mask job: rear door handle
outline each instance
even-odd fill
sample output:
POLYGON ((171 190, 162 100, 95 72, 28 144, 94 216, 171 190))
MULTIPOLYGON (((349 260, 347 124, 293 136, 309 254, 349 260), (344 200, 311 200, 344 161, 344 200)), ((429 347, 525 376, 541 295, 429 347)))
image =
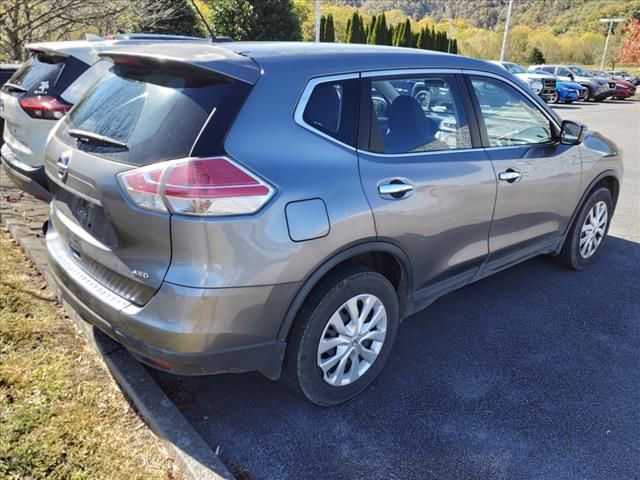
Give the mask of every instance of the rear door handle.
POLYGON ((399 181, 393 181, 393 182, 382 184, 378 186, 378 191, 381 197, 385 198, 398 199, 403 198, 407 196, 414 191, 415 187, 413 185, 399 181))
POLYGON ((519 172, 511 168, 510 168, 505 171, 500 173, 499 174, 498 176, 501 181, 505 181, 509 183, 514 183, 520 180, 522 176, 523 175, 519 172))

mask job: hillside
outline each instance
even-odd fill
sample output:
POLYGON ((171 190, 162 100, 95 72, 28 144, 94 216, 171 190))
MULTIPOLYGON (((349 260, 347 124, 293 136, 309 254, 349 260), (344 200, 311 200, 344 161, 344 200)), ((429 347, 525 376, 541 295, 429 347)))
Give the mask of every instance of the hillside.
MULTIPOLYGON (((590 31, 599 32, 605 27, 599 23, 599 18, 626 17, 635 12, 640 18, 640 0, 515 0, 513 10, 513 24, 534 27, 551 27, 555 35, 571 31, 590 31)), ((467 20, 476 27, 492 29, 503 25, 507 10, 508 0, 359 0, 353 1, 336 2, 354 6, 363 7, 364 10, 374 13, 396 9, 402 10, 405 14, 416 19, 430 17, 437 22, 451 18, 467 20)))

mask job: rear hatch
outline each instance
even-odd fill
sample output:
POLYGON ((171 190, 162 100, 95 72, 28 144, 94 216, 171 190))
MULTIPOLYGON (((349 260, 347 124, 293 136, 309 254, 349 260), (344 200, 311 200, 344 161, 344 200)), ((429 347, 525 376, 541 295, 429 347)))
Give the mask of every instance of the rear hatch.
POLYGON ((47 136, 57 120, 62 117, 71 106, 70 102, 64 99, 62 93, 91 66, 73 56, 50 49, 34 49, 31 56, 0 90, 0 113, 5 121, 3 136, 5 142, 20 161, 32 167, 41 166, 47 136))
POLYGON ((171 261, 170 213, 161 211, 155 212, 138 207, 124 191, 118 175, 148 165, 189 156, 205 125, 218 124, 217 135, 224 135, 225 120, 232 117, 227 110, 239 108, 228 100, 238 84, 249 85, 214 71, 177 61, 145 59, 124 55, 110 69, 101 82, 94 86, 58 125, 47 147, 45 158, 46 173, 53 185, 50 227, 54 232, 47 236, 48 248, 53 257, 68 257, 104 287, 137 305, 144 305, 160 286, 171 261))

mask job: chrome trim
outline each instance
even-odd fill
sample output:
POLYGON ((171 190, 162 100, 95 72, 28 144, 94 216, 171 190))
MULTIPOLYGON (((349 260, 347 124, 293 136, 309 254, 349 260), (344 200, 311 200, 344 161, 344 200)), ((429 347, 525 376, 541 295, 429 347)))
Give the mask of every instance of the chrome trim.
POLYGON ((311 78, 306 84, 304 89, 297 103, 294 113, 294 121, 302 127, 314 133, 335 143, 356 152, 356 147, 347 144, 327 134, 304 122, 303 117, 304 112, 312 92, 317 85, 341 80, 356 79, 360 78, 360 73, 349 73, 347 74, 331 75, 311 78))
POLYGON ((461 74, 463 69, 445 68, 414 67, 416 68, 411 68, 380 70, 365 71, 361 73, 362 78, 367 78, 377 76, 401 76, 419 74, 461 74))
POLYGON ((444 154, 462 153, 475 152, 479 152, 485 149, 482 147, 476 147, 472 148, 456 149, 436 150, 417 152, 393 153, 385 153, 373 152, 359 148, 358 152, 368 155, 380 157, 388 157, 393 158, 401 156, 403 157, 432 155, 439 154, 439 155, 444 154))
POLYGON ((67 275, 74 280, 74 284, 90 295, 114 309, 119 311, 130 306, 130 302, 105 287, 90 276, 73 260, 67 250, 61 245, 62 241, 58 233, 50 230, 47 234, 47 247, 50 256, 67 275))

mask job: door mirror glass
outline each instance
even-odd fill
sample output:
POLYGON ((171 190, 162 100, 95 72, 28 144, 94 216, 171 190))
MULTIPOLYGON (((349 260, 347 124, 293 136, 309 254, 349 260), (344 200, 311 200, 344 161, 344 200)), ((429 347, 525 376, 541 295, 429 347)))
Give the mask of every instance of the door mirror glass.
POLYGON ((561 143, 568 145, 576 145, 581 143, 583 139, 585 128, 584 124, 572 121, 566 120, 562 122, 561 135, 561 143))

